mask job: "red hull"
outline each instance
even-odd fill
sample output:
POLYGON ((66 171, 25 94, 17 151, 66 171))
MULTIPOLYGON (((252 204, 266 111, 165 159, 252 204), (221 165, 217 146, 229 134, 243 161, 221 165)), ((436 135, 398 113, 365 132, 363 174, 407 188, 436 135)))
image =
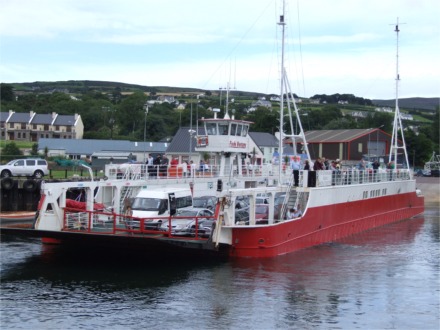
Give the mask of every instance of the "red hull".
POLYGON ((268 227, 252 227, 234 228, 232 234, 233 245, 230 252, 231 257, 251 257, 255 258, 270 257, 281 255, 312 246, 332 241, 376 227, 412 217, 424 212, 424 197, 418 197, 415 193, 408 193, 337 204, 311 208, 310 207, 301 219, 281 223, 268 227))

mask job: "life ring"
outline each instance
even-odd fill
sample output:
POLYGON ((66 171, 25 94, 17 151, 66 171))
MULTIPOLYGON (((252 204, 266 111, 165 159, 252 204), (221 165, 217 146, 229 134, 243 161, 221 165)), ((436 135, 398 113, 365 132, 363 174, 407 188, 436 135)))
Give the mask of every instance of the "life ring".
POLYGON ((1 188, 5 190, 11 190, 13 188, 14 184, 14 182, 12 178, 10 177, 6 177, 1 180, 1 188))
POLYGON ((37 188, 38 184, 37 181, 30 179, 29 179, 23 182, 23 189, 28 192, 34 192, 37 188))

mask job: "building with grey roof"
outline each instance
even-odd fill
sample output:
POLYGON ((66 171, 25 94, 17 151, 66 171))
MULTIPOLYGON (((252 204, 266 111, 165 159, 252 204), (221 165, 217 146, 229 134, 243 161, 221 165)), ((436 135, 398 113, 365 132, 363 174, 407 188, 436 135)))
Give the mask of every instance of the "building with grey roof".
POLYGON ((8 112, 0 112, 1 138, 7 140, 28 141, 32 141, 36 142, 43 138, 74 139, 82 139, 84 132, 84 126, 80 115, 76 114, 72 115, 60 115, 56 113, 46 114, 38 114, 32 111, 28 113, 18 113, 11 110, 8 112))
POLYGON ((77 140, 65 139, 41 138, 38 143, 38 152, 44 155, 46 150, 49 157, 58 157, 74 159, 92 159, 92 155, 97 155, 102 156, 104 153, 109 156, 106 158, 110 159, 112 154, 119 155, 122 153, 133 160, 144 162, 148 154, 156 155, 157 154, 164 154, 169 146, 169 143, 163 142, 136 142, 125 140, 108 140, 86 139, 77 140))

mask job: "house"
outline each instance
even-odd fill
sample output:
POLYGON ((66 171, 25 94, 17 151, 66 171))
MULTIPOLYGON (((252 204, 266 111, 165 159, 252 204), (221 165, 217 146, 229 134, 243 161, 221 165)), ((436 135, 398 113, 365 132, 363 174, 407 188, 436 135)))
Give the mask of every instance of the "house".
POLYGON ((76 114, 72 115, 60 115, 54 112, 51 114, 39 114, 32 111, 28 113, 18 113, 11 110, 8 112, 2 112, 0 116, 1 138, 7 140, 30 141, 36 142, 41 138, 72 139, 82 139, 84 131, 84 126, 80 115, 76 114))
POLYGON ((400 115, 402 120, 412 120, 410 121, 414 120, 413 116, 410 114, 401 113, 400 115))
POLYGON ((272 109, 272 105, 270 101, 263 100, 259 100, 255 102, 253 102, 251 106, 256 108, 257 107, 265 107, 270 109, 271 107, 272 109))
POLYGON ((351 111, 351 116, 355 118, 367 118, 367 113, 362 111, 353 111, 352 113, 351 111))
POLYGON ((375 108, 375 111, 378 112, 382 112, 393 113, 394 111, 389 107, 379 107, 375 108))
POLYGON ((257 149, 258 147, 258 154, 262 159, 262 164, 270 163, 272 159, 274 152, 277 152, 279 148, 279 142, 277 138, 273 135, 269 133, 257 132, 249 132, 249 136, 251 137, 252 145, 253 143, 257 149))
POLYGON ((157 97, 157 101, 159 101, 160 103, 167 102, 165 103, 170 103, 170 104, 175 102, 175 100, 174 96, 162 95, 161 95, 157 97))

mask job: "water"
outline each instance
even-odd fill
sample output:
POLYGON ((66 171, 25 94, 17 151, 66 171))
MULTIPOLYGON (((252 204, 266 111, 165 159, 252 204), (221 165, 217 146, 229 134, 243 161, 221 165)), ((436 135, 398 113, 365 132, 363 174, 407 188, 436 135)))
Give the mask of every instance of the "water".
POLYGON ((241 260, 185 263, 173 260, 151 261, 132 255, 121 258, 101 252, 97 253, 62 249, 41 245, 38 240, 2 236, 1 249, 1 294, 0 315, 1 329, 271 329, 439 329, 439 272, 439 209, 427 209, 424 216, 375 229, 337 242, 303 250, 280 257, 261 260, 247 259, 241 260))

